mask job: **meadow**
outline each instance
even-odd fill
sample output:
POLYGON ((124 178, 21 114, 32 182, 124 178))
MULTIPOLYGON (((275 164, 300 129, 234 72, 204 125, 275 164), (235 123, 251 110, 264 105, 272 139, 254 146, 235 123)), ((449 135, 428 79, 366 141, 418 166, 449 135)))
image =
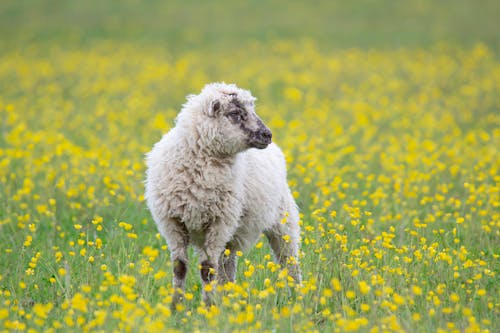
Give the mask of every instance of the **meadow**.
MULTIPOLYGON (((330 37, 340 44, 325 46, 319 33, 326 18, 308 31, 313 38, 277 33, 263 36, 265 28, 248 35, 247 20, 215 47, 210 42, 214 35, 196 35, 186 30, 187 39, 170 49, 169 44, 180 36, 154 33, 133 43, 136 24, 145 24, 152 29, 169 25, 138 10, 139 21, 132 21, 122 30, 117 28, 122 10, 96 30, 86 31, 90 18, 75 22, 76 30, 57 30, 51 22, 70 26, 70 19, 56 11, 51 21, 15 2, 8 9, 11 19, 0 24, 2 36, 0 59, 0 330, 31 332, 155 332, 500 332, 500 62, 489 19, 460 43, 461 30, 457 32, 442 7, 443 21, 426 27, 443 35, 424 35, 417 29, 406 25, 401 34, 416 37, 394 48, 387 36, 360 41, 358 45, 330 37), (189 267, 185 302, 174 311, 169 308, 172 295, 170 254, 148 211, 143 199, 144 155, 171 126, 187 94, 199 92, 205 83, 214 81, 235 82, 258 97, 257 112, 272 130, 274 139, 282 148, 287 158, 289 182, 301 211, 302 238, 301 259, 304 282, 298 287, 274 261, 264 237, 249 253, 239 253, 237 283, 218 287, 217 305, 209 308, 201 304, 199 274, 194 259, 189 267), (238 36, 245 36, 240 46, 232 47, 238 36), (9 34, 7 25, 20 28, 9 34), (21 17, 34 19, 21 25, 21 17), (450 33, 457 37, 439 41, 450 33)), ((273 24, 296 31, 283 20, 273 24)), ((351 23, 364 32, 359 19, 351 23)), ((106 13, 111 9, 102 4, 99 12, 106 13)), ((354 39, 358 30, 346 28, 354 39)))

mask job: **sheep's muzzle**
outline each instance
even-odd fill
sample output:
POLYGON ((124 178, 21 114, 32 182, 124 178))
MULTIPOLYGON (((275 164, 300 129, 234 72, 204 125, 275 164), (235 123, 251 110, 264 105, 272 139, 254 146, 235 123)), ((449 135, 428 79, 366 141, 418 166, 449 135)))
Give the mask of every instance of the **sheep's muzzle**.
POLYGON ((257 130, 256 131, 252 131, 249 139, 249 143, 250 147, 261 149, 263 149, 267 147, 272 141, 272 133, 269 128, 266 127, 262 121, 258 120, 258 124, 259 126, 257 130))

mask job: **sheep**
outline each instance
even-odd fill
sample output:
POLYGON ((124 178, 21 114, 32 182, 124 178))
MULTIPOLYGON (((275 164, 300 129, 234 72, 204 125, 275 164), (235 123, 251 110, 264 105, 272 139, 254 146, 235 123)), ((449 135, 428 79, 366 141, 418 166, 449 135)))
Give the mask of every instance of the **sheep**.
POLYGON ((280 264, 288 269, 289 274, 298 285, 302 281, 298 257, 300 238, 298 209, 287 183, 286 166, 283 154, 278 146, 272 142, 272 133, 255 113, 254 106, 255 99, 248 90, 239 89, 235 84, 213 83, 206 85, 199 95, 189 95, 176 119, 175 126, 157 142, 146 156, 145 200, 160 233, 165 239, 171 254, 174 292, 172 303, 173 307, 182 300, 188 263, 187 245, 193 245, 198 256, 203 290, 202 299, 207 304, 213 304, 213 294, 205 290, 206 285, 212 282, 222 284, 235 281, 237 261, 236 252, 246 250, 256 242, 262 233, 266 235, 273 253, 280 264))

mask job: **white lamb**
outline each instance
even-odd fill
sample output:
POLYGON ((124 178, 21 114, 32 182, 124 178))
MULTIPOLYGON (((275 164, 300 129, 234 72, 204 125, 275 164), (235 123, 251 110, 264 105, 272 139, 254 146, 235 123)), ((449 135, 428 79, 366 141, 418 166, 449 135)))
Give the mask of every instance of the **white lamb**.
MULTIPOLYGON (((239 88, 235 84, 213 83, 206 85, 199 95, 190 95, 176 119, 176 126, 161 139, 147 156, 147 176, 145 186, 145 195, 148 206, 161 234, 166 240, 170 250, 173 267, 174 306, 182 298, 188 264, 187 248, 190 243, 194 246, 199 257, 201 278, 203 287, 216 278, 219 283, 236 280, 236 252, 252 246, 263 232, 267 236, 273 251, 280 264, 288 268, 289 274, 298 284, 302 280, 298 263, 299 239, 298 210, 287 184, 285 160, 281 151, 271 140, 272 135, 254 111, 254 98, 250 92, 239 88)), ((208 305, 212 300, 211 294, 203 288, 203 299, 208 305)))

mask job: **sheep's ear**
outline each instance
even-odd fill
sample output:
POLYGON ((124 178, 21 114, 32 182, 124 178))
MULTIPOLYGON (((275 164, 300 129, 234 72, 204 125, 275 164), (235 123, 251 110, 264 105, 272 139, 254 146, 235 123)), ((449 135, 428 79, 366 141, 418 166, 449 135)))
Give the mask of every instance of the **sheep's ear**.
POLYGON ((216 100, 212 100, 214 101, 211 101, 208 112, 208 114, 210 117, 214 117, 217 115, 221 108, 221 104, 220 101, 216 100))

